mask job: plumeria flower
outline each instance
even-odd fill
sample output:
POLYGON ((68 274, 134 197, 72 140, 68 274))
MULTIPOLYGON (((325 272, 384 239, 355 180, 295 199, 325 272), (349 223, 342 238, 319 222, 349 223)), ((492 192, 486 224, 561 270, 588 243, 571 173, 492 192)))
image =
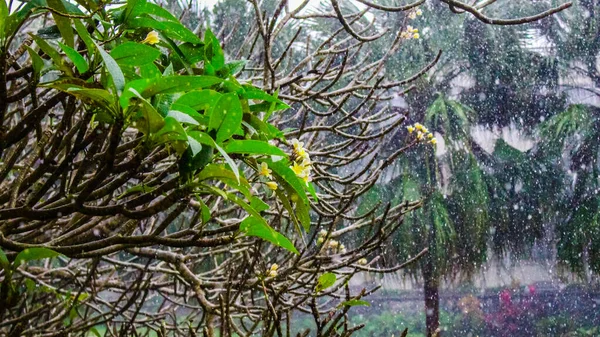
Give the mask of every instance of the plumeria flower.
POLYGON ((278 264, 275 263, 271 265, 270 270, 273 271, 277 271, 279 267, 278 264))
POLYGON ((305 168, 305 167, 300 164, 299 164, 296 162, 295 161, 291 168, 294 173, 299 176, 300 175, 304 172, 305 168))
POLYGON ((327 235, 328 234, 327 230, 323 229, 319 232, 319 236, 322 236, 323 237, 327 235))
POLYGON ((408 14, 408 17, 412 20, 416 19, 417 16, 421 16, 422 14, 422 13, 421 9, 417 9, 412 11, 408 14))
POLYGON ((432 144, 432 145, 436 145, 437 143, 437 139, 433 138, 428 142, 432 144))
POLYGON ((367 260, 366 258, 362 258, 360 259, 356 262, 360 265, 365 265, 367 264, 367 260))
POLYGON ((291 140, 292 145, 295 150, 302 149, 304 148, 304 143, 299 141, 299 140, 295 138, 291 140))
POLYGON ((339 246, 339 242, 335 240, 331 240, 329 243, 329 247, 333 249, 337 248, 339 246))
POLYGON ((146 37, 142 42, 143 43, 152 45, 157 44, 160 40, 158 34, 158 32, 154 31, 152 31, 148 33, 146 37))
POLYGON ((273 190, 277 190, 278 186, 278 184, 277 183, 273 181, 268 181, 270 182, 266 182, 266 186, 270 189, 273 190))
POLYGON ((408 126, 407 129, 409 133, 413 133, 415 131, 415 127, 413 126, 408 126))
POLYGON ((268 274, 268 277, 274 278, 275 277, 278 275, 276 270, 270 270, 268 274))
POLYGON ((424 133, 423 133, 420 131, 417 132, 417 137, 416 137, 419 141, 423 139, 424 137, 424 133))
POLYGON ((263 162, 260 165, 259 170, 259 174, 269 179, 272 179, 272 170, 268 168, 268 167, 267 163, 263 162))

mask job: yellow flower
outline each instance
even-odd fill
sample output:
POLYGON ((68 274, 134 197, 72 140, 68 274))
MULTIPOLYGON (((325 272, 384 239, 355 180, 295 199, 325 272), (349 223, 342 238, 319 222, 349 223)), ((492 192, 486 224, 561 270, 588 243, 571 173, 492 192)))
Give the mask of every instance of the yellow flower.
POLYGON ((417 137, 417 141, 418 139, 419 141, 423 139, 424 135, 421 131, 418 131, 417 135, 416 139, 417 137))
POLYGON ((277 276, 277 271, 273 270, 270 270, 268 274, 268 278, 269 277, 273 278, 277 276))
POLYGON ((304 172, 305 168, 305 167, 300 164, 299 164, 296 162, 295 161, 291 168, 294 172, 295 174, 299 176, 304 172))
POLYGON ((329 243, 329 247, 333 249, 337 248, 339 246, 339 242, 335 240, 331 240, 329 243))
POLYGON ((323 243, 324 242, 324 238, 323 237, 319 237, 317 240, 317 244, 319 244, 319 245, 323 243))
POLYGON ((434 138, 429 141, 432 145, 436 145, 437 143, 437 139, 434 138))
POLYGON ((270 181, 266 183, 267 187, 272 190, 277 190, 278 186, 278 184, 277 183, 273 181, 270 181))
POLYGON ((422 131, 424 127, 423 126, 423 125, 419 123, 415 123, 415 125, 414 125, 416 129, 416 130, 421 131, 422 131))
POLYGON ((408 17, 412 20, 416 19, 417 14, 416 13, 415 11, 411 11, 408 15, 408 17))
POLYGON ((415 12, 417 16, 421 16, 422 14, 422 10, 418 8, 415 12))
POLYGON ((413 39, 419 39, 420 38, 420 34, 418 33, 414 33, 413 35, 413 39))
POLYGON ((432 139, 433 138, 433 134, 429 133, 428 132, 427 137, 428 139, 432 139))
POLYGON ((148 33, 146 37, 142 42, 143 43, 151 44, 152 45, 157 44, 160 40, 158 34, 158 32, 154 31, 152 31, 148 33))
POLYGON ((277 271, 279 267, 278 264, 275 263, 271 265, 270 270, 273 271, 277 271))
POLYGON ((408 126, 407 129, 409 133, 413 133, 415 131, 415 127, 413 126, 408 126))
POLYGON ((362 258, 360 259, 356 262, 360 265, 365 265, 367 264, 367 260, 366 258, 362 258))
POLYGON ((271 176, 272 170, 269 169, 267 163, 263 162, 260 164, 259 173, 259 174, 269 179, 272 179, 272 174, 271 176))

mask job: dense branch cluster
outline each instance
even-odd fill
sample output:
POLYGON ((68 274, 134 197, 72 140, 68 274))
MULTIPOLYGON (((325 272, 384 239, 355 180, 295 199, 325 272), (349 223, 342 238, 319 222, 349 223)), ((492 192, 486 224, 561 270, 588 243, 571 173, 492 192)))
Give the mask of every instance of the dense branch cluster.
MULTIPOLYGON (((311 10, 308 0, 293 9, 287 1, 279 1, 268 11, 256 0, 249 3, 254 17, 243 41, 230 56, 249 60, 239 77, 292 106, 289 110, 273 114, 273 123, 285 129, 285 136, 271 142, 293 155, 292 137, 299 139, 310 156, 315 195, 310 197, 310 230, 298 231, 289 208, 261 187, 251 159, 236 157, 253 187, 252 193, 270 206, 261 213, 271 227, 291 239, 299 255, 240 231, 240 224, 249 214, 226 194, 200 193, 181 179, 178 156, 170 145, 147 147, 146 135, 124 120, 104 121, 97 105, 48 83, 68 74, 84 88, 99 89, 109 78, 101 64, 84 70, 66 59, 68 48, 49 56, 41 38, 31 38, 26 32, 42 35, 36 28, 55 20, 62 34, 61 18, 88 20, 84 28, 95 41, 77 36, 74 47, 80 55, 86 56, 91 42, 106 46, 131 32, 101 24, 112 19, 107 4, 93 5, 76 15, 52 0, 45 6, 12 3, 11 13, 30 6, 15 36, 4 36, 0 59, 0 181, 0 246, 11 262, 18 253, 41 246, 62 255, 0 271, 0 336, 49 336, 79 334, 106 326, 107 335, 147 335, 154 331, 162 335, 290 335, 293 313, 302 312, 313 318, 317 336, 349 335, 358 328, 347 324, 347 311, 373 289, 352 290, 347 282, 359 272, 393 272, 413 260, 386 267, 379 263, 378 255, 407 213, 420 206, 420 201, 407 201, 395 207, 379 205, 363 214, 355 214, 358 199, 404 151, 420 143, 411 137, 399 148, 382 152, 406 117, 386 103, 396 95, 403 95, 412 88, 410 84, 434 66, 440 54, 411 77, 401 80, 385 78, 385 61, 409 42, 404 36, 410 12, 426 1, 391 8, 364 1, 358 12, 348 12, 342 1, 330 0, 327 12, 311 10), (365 14, 380 11, 406 12, 408 18, 394 27, 381 27, 365 14), (390 33, 393 42, 373 60, 368 43, 390 33), (333 26, 330 34, 324 36, 305 33, 306 26, 325 20, 333 26), (39 77, 36 62, 46 63, 63 58, 54 69, 39 77), (335 274, 333 284, 321 276, 335 274)), ((452 10, 469 12, 485 23, 510 24, 533 21, 568 7, 563 5, 531 18, 504 20, 489 19, 481 11, 495 1, 482 1, 474 5, 443 0, 452 10)), ((214 186, 234 194, 229 186, 215 180, 214 186)), ((190 17, 189 6, 181 6, 182 17, 190 17)), ((222 29, 223 43, 227 48, 229 31, 222 29)))

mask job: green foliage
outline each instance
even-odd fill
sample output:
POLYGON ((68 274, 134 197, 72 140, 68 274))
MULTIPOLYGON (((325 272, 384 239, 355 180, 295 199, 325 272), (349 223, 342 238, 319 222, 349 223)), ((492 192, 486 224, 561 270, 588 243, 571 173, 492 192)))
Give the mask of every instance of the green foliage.
POLYGON ((336 275, 334 273, 328 272, 319 276, 317 284, 315 291, 320 292, 334 285, 337 279, 336 275))
MULTIPOLYGON (((244 60, 226 61, 220 43, 210 30, 205 30, 203 40, 181 24, 176 17, 158 5, 142 0, 129 0, 126 4, 108 10, 114 22, 101 21, 103 28, 88 24, 88 19, 59 14, 80 12, 77 8, 59 0, 47 1, 56 24, 56 29, 47 29, 45 34, 58 34, 62 39, 57 48, 40 33, 31 35, 37 47, 28 49, 36 76, 39 80, 49 68, 62 72, 58 79, 40 85, 59 90, 81 100, 93 113, 91 126, 103 123, 115 128, 134 127, 144 137, 139 150, 148 153, 164 147, 178 160, 180 188, 198 196, 211 195, 222 197, 245 210, 249 216, 241 223, 239 234, 261 238, 294 253, 299 253, 290 240, 269 226, 261 213, 268 209, 269 198, 279 198, 292 216, 298 228, 310 229, 309 194, 316 198, 314 187, 300 180, 290 168, 286 152, 269 142, 275 139, 286 143, 281 132, 264 118, 276 111, 288 108, 277 96, 263 91, 248 83, 239 82, 234 76, 246 65, 244 60), (244 174, 258 170, 261 163, 266 163, 273 171, 273 178, 281 187, 273 193, 265 187, 264 201, 252 195, 252 187, 244 174), (87 52, 74 48, 75 39, 84 42, 87 52), (110 39, 107 27, 123 32, 110 39), (49 57, 51 61, 44 61, 38 54, 49 57)), ((3 29, 0 41, 12 36, 20 24, 46 3, 31 1, 9 17, 6 3, 2 1, 0 15, 3 29)), ((141 184, 129 187, 118 199, 135 198, 153 191, 157 187, 141 184)), ((203 204, 202 221, 210 221, 209 206, 203 204)))

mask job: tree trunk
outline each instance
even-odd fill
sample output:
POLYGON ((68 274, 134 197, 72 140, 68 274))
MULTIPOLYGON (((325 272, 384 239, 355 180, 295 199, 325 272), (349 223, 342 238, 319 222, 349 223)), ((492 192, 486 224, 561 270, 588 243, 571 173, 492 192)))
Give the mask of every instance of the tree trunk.
POLYGON ((424 295, 426 319, 426 337, 441 336, 438 332, 437 336, 435 331, 438 331, 439 325, 439 280, 437 274, 434 269, 433 258, 429 252, 425 257, 426 260, 422 269, 424 282, 424 295))

